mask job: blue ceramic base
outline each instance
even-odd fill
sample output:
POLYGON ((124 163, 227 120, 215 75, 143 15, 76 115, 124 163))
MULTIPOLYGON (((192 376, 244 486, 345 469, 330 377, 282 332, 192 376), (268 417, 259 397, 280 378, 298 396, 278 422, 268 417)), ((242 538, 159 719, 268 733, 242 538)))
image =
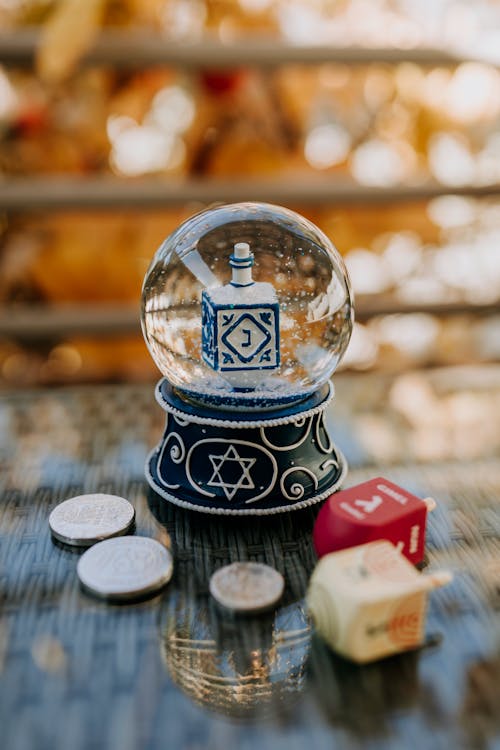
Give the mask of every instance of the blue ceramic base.
POLYGON ((158 402, 167 413, 164 437, 146 461, 146 476, 150 485, 161 497, 183 507, 207 513, 230 515, 264 515, 302 508, 322 500, 340 488, 347 472, 347 464, 342 454, 334 445, 324 425, 323 412, 333 398, 333 386, 327 385, 298 405, 265 413, 253 412, 230 414, 207 408, 197 408, 183 400, 164 378, 158 384, 156 394, 158 402))
POLYGON ((152 488, 163 498, 183 507, 208 513, 232 515, 264 515, 303 508, 322 500, 340 488, 347 472, 347 464, 341 452, 334 446, 324 424, 324 410, 333 398, 333 387, 329 384, 298 405, 265 413, 251 412, 235 415, 234 411, 197 408, 184 402, 165 379, 157 387, 157 400, 167 413, 165 431, 161 442, 149 456, 146 465, 146 477, 152 488))

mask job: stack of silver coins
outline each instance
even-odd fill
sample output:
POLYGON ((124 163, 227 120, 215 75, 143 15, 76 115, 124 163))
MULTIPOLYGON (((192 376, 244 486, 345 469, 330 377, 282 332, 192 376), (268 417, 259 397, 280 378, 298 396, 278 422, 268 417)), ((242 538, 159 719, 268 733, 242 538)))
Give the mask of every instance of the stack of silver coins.
POLYGON ((58 505, 52 512, 49 518, 50 531, 55 539, 69 545, 79 547, 89 547, 79 560, 77 568, 78 576, 84 589, 98 597, 113 601, 127 601, 152 595, 165 586, 171 578, 173 570, 172 556, 167 548, 152 538, 127 535, 132 529, 135 519, 135 511, 130 502, 124 498, 105 494, 89 494, 71 498, 58 505))
MULTIPOLYGON (((91 594, 109 601, 129 601, 154 595, 170 581, 173 571, 172 555, 164 545, 151 538, 130 535, 135 519, 135 511, 130 502, 124 498, 105 494, 89 494, 71 498, 58 505, 50 514, 49 525, 53 537, 60 542, 77 547, 88 547, 78 562, 77 573, 83 588, 91 594)), ((212 576, 210 582, 210 592, 219 605, 225 610, 241 614, 256 614, 272 608, 281 598, 284 588, 284 578, 277 570, 264 564, 246 561, 233 563, 217 570, 212 576)))

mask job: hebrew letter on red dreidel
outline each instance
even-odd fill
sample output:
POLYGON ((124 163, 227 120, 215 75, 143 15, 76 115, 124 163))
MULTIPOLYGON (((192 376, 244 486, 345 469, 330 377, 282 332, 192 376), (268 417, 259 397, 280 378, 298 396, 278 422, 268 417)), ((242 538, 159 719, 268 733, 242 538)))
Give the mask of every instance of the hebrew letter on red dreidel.
POLYGON ((379 477, 334 494, 325 502, 318 515, 314 528, 313 536, 315 548, 319 557, 331 552, 378 540, 385 539, 393 543, 408 560, 415 564, 421 562, 424 556, 425 534, 427 513, 436 506, 432 498, 421 499, 383 477, 379 477))

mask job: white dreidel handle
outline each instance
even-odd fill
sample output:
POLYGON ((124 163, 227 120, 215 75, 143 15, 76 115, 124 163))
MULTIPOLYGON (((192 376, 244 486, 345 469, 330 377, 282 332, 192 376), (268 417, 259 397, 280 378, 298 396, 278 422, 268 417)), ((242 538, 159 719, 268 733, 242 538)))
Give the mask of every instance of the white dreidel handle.
POLYGON ((442 587, 450 583, 453 579, 453 575, 450 571, 442 570, 437 571, 426 575, 422 575, 423 580, 425 584, 425 589, 429 591, 438 588, 442 587))
POLYGON ((427 511, 430 512, 434 511, 437 506, 437 504, 435 500, 431 497, 427 497, 422 500, 426 506, 427 507, 427 511))

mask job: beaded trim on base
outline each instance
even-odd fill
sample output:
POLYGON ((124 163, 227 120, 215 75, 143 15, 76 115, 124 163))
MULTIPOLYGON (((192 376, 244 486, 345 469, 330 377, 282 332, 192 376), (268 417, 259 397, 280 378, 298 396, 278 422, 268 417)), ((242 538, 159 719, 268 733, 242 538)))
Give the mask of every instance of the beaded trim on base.
POLYGON ((155 391, 156 400, 163 409, 174 416, 183 420, 187 420, 191 423, 200 424, 217 427, 238 428, 249 428, 272 427, 279 426, 295 422, 299 419, 306 419, 323 411, 330 404, 334 397, 335 393, 333 384, 329 381, 328 385, 329 389, 325 398, 316 406, 305 411, 301 411, 297 404, 293 412, 281 417, 267 418, 263 417, 261 420, 247 421, 246 420, 242 423, 241 419, 221 419, 214 417, 205 417, 190 413, 187 414, 169 403, 162 394, 161 389, 163 381, 161 380, 157 385, 155 391))
POLYGON ((341 473, 335 483, 319 494, 296 503, 264 509, 260 508, 250 509, 234 509, 215 507, 207 507, 185 501, 167 492, 157 485, 156 481, 153 477, 150 468, 151 463, 159 451, 156 447, 147 457, 145 468, 146 479, 154 491, 166 500, 182 508, 208 514, 217 515, 245 516, 254 515, 272 515, 293 510, 300 510, 322 501, 335 492, 340 489, 348 470, 348 465, 345 457, 339 449, 335 448, 341 467, 341 473))

